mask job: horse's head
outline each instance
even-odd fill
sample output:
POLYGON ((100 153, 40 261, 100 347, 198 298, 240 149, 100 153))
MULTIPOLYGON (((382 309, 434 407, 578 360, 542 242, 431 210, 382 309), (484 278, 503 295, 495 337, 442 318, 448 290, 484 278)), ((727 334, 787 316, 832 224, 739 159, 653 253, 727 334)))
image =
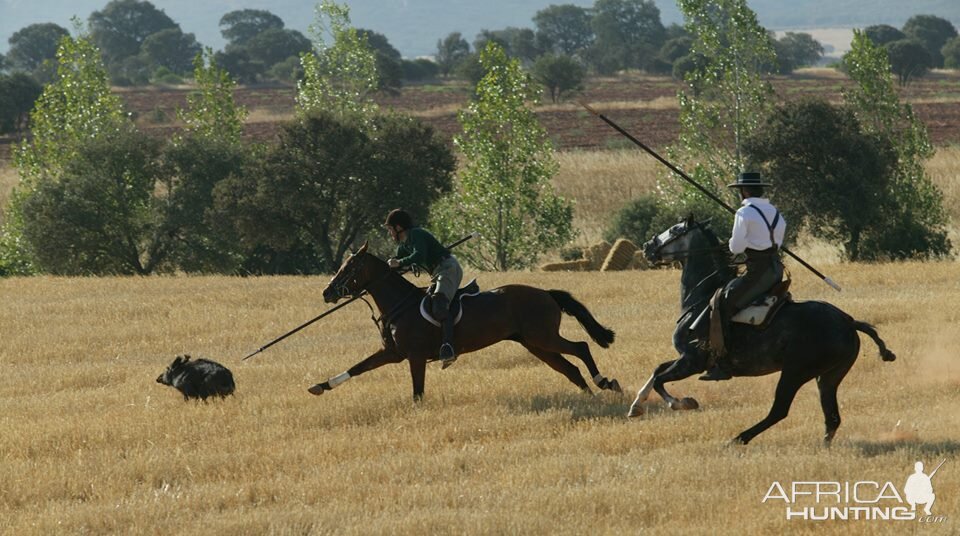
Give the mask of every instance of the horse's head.
POLYGON ((643 245, 644 255, 649 262, 657 264, 684 260, 693 249, 692 244, 695 234, 691 232, 702 228, 702 223, 696 221, 692 215, 657 235, 643 245))
POLYGON ((367 252, 367 243, 365 242, 357 251, 349 255, 340 268, 330 281, 323 291, 324 300, 328 303, 334 303, 340 299, 347 297, 356 297, 386 268, 386 264, 367 252), (378 265, 382 265, 380 270, 377 269, 378 265))

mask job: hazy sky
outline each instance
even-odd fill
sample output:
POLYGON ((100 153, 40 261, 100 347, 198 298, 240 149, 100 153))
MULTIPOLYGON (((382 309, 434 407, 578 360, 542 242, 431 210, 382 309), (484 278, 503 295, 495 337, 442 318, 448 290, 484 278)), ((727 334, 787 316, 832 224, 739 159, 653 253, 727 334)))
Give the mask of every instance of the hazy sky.
MULTIPOLYGON (((532 27, 532 17, 539 10, 553 3, 564 3, 592 7, 592 0, 341 0, 351 8, 352 25, 383 33, 404 56, 410 57, 435 53, 437 40, 454 31, 460 31, 470 43, 481 29, 501 29, 509 26, 532 27)), ((221 49, 225 43, 219 32, 219 20, 227 12, 242 9, 263 9, 275 14, 284 20, 286 27, 307 34, 308 26, 315 20, 314 9, 319 0, 150 0, 152 4, 166 13, 187 33, 193 33, 203 45, 221 49)), ((85 22, 91 13, 102 9, 109 0, 0 0, 0 51, 7 51, 9 37, 16 31, 32 23, 53 22, 70 30, 70 16, 77 15, 85 22)))

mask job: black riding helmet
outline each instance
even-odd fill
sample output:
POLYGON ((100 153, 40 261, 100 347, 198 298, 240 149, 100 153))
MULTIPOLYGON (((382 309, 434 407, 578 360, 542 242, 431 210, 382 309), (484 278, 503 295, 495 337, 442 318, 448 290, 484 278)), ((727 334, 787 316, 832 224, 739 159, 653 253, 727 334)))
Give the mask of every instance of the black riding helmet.
POLYGON ((399 208, 390 211, 384 223, 384 227, 389 227, 398 226, 405 230, 414 227, 414 223, 412 217, 405 211, 399 208))

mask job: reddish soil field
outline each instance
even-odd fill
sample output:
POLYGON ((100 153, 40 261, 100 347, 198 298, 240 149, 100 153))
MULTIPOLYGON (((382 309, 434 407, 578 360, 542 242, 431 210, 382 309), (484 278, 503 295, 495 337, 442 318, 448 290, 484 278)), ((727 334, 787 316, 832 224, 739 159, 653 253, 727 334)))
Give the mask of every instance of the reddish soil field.
MULTIPOLYGON (((610 118, 652 147, 661 149, 675 141, 678 134, 677 108, 675 98, 680 84, 668 77, 633 77, 593 79, 581 96, 584 100, 600 108, 610 118)), ((926 123, 932 142, 937 145, 960 143, 960 73, 952 74, 935 73, 900 90, 902 99, 913 102, 916 113, 926 123)), ((455 114, 470 99, 470 89, 463 85, 407 86, 397 95, 378 97, 380 106, 414 114, 433 127, 448 140, 461 130, 455 114)), ((558 149, 602 149, 626 147, 630 143, 600 120, 582 109, 568 102, 566 106, 543 106, 538 113, 545 128, 558 149)), ((287 86, 242 87, 236 90, 236 100, 251 111, 252 117, 244 132, 249 139, 266 140, 273 138, 283 117, 290 116, 295 105, 295 88, 287 86)), ((187 89, 135 88, 117 90, 140 126, 163 136, 175 129, 176 109, 186 107, 187 89)), ((840 102, 842 88, 850 85, 850 81, 836 74, 801 75, 775 79, 774 86, 779 99, 788 100, 809 96, 816 96, 840 102)), ((8 152, 0 146, 0 155, 8 152)), ((0 143, 10 144, 9 137, 0 143)))

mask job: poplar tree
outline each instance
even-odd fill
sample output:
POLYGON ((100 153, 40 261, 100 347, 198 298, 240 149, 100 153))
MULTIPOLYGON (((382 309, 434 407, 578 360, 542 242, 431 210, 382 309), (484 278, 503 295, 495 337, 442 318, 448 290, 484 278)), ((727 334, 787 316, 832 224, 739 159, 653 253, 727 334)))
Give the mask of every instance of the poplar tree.
POLYGON ((342 120, 355 120, 368 125, 378 109, 373 97, 379 86, 376 56, 365 35, 350 25, 349 6, 325 0, 316 7, 316 22, 309 28, 316 50, 300 55, 305 77, 298 84, 297 104, 299 117, 321 112, 330 113, 342 120))
MULTIPOLYGON (((764 67, 775 64, 775 54, 766 31, 758 22, 756 15, 747 5, 745 0, 679 0, 678 4, 685 18, 685 28, 693 38, 691 54, 702 59, 702 63, 685 75, 685 87, 678 92, 680 131, 677 144, 668 153, 675 162, 700 184, 737 204, 725 186, 748 166, 743 150, 745 141, 760 124, 771 108, 772 87, 762 76, 764 67)), ((702 217, 709 215, 729 223, 732 217, 685 182, 672 175, 660 182, 663 201, 678 213, 692 211, 702 217)))
POLYGON ((57 66, 55 79, 45 86, 30 115, 32 137, 24 140, 14 152, 14 163, 21 181, 12 194, 4 215, 4 224, 0 236, 0 274, 28 274, 35 271, 30 245, 23 235, 23 203, 44 183, 58 181, 68 163, 76 159, 82 144, 133 126, 123 111, 119 97, 111 93, 107 72, 103 64, 100 52, 87 34, 83 32, 80 22, 74 19, 74 27, 78 34, 76 38, 65 36, 60 39, 56 55, 57 66))
POLYGON ((462 236, 465 231, 479 231, 481 236, 458 249, 457 255, 475 268, 502 271, 527 268, 534 264, 543 252, 563 245, 575 235, 572 226, 573 204, 557 195, 550 181, 558 169, 551 144, 530 105, 536 102, 539 88, 522 69, 517 59, 508 59, 503 49, 492 40, 480 54, 480 61, 486 73, 477 85, 475 98, 457 115, 464 131, 453 140, 463 157, 458 189, 438 202, 431 211, 433 223, 440 234, 447 239, 462 236))

